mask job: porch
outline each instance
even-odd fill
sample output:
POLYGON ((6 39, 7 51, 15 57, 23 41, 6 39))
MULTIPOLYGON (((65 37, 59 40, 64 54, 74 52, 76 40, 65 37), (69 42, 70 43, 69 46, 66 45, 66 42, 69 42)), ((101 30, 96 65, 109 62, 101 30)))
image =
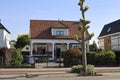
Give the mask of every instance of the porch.
POLYGON ((63 53, 67 50, 71 48, 81 48, 81 46, 77 41, 73 40, 44 40, 46 39, 42 40, 37 40, 33 39, 35 40, 31 40, 31 45, 30 56, 49 56, 49 60, 55 60, 59 58, 62 58, 63 57, 63 53))

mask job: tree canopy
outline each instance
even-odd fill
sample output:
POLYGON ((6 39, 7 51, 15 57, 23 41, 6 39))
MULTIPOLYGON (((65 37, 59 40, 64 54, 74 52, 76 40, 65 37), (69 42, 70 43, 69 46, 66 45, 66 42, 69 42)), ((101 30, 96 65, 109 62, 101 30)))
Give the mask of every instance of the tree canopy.
POLYGON ((88 47, 90 47, 90 51, 98 52, 96 51, 98 51, 98 47, 95 41, 93 41, 93 43, 88 47))
POLYGON ((28 34, 21 34, 23 35, 18 35, 18 36, 15 47, 18 48, 23 48, 24 46, 29 44, 30 42, 30 38, 28 34))

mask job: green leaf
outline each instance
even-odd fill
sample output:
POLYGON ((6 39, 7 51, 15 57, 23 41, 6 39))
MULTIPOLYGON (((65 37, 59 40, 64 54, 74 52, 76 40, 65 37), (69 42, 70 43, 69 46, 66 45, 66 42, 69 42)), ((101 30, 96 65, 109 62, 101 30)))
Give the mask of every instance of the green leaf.
POLYGON ((76 40, 80 40, 78 38, 78 35, 74 35, 74 39, 76 40))
POLYGON ((85 26, 86 30, 91 26, 85 26))
POLYGON ((79 31, 80 29, 80 32, 83 28, 82 24, 80 24, 78 28, 79 31))
POLYGON ((84 9, 84 11, 87 11, 89 8, 89 6, 85 6, 84 9))
POLYGON ((95 36, 94 35, 94 33, 91 33, 91 37, 95 36))
POLYGON ((85 23, 86 25, 90 23, 92 21, 86 20, 85 19, 85 23))
POLYGON ((80 19, 80 22, 83 24, 86 22, 85 19, 80 19))

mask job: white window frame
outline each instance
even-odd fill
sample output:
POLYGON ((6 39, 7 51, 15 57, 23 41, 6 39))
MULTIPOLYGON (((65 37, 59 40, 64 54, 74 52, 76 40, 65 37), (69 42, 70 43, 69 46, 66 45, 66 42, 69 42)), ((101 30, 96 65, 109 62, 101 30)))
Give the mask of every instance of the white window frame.
POLYGON ((64 36, 64 31, 56 31, 56 35, 59 36, 64 36))

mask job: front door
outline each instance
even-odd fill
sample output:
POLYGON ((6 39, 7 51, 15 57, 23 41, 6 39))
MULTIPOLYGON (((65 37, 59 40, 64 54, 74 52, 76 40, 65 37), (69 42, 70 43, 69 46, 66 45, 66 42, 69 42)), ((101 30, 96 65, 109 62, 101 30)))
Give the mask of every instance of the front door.
POLYGON ((62 49, 58 48, 56 50, 56 58, 60 58, 61 56, 61 50, 62 49))

